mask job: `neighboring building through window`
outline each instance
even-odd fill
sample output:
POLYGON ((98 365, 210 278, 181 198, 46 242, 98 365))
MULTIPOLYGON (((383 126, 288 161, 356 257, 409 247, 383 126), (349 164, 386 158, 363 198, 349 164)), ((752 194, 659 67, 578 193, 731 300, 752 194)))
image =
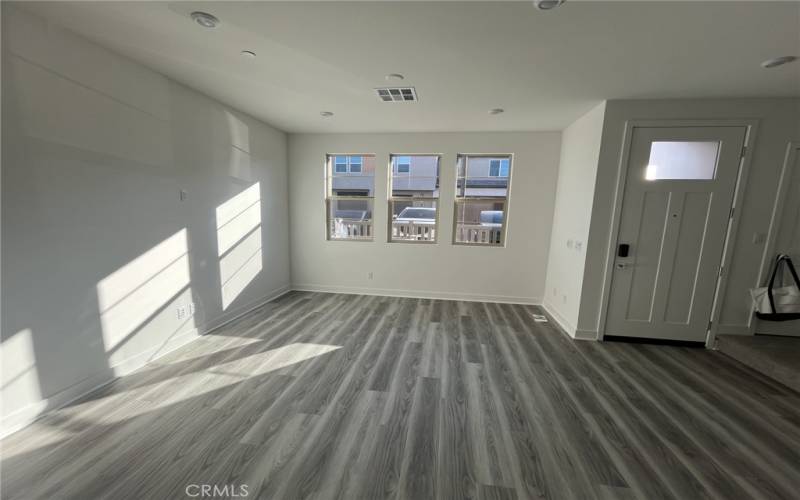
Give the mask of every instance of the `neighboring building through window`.
POLYGON ((399 174, 402 173, 410 174, 411 166, 411 156, 398 156, 395 160, 395 166, 394 171, 399 174))
POLYGON ((375 160, 374 155, 328 155, 326 163, 326 205, 327 237, 331 240, 373 240, 373 224, 372 217, 374 202, 374 170, 375 160))
POLYGON ((389 242, 417 242, 434 243, 436 239, 438 218, 439 178, 440 157, 436 155, 391 155, 390 159, 391 165, 389 208, 389 242))
POLYGON ((494 177, 508 177, 509 169, 509 159, 490 159, 489 162, 490 165, 489 170, 489 176, 494 177))
POLYGON ((334 173, 339 174, 348 174, 346 173, 360 174, 362 170, 362 156, 334 156, 334 173))
POLYGON ((454 229, 453 243, 458 244, 487 245, 501 246, 505 245, 508 210, 508 194, 510 185, 511 155, 458 155, 454 229))

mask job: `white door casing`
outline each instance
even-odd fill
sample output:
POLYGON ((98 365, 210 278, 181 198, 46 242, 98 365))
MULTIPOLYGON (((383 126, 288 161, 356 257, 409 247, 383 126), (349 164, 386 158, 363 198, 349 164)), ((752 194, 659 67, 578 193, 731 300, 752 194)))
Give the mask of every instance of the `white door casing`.
POLYGON ((747 128, 742 126, 678 126, 672 127, 633 127, 615 252, 604 335, 705 342, 706 338, 731 211, 747 128), (629 244, 627 257, 620 256, 620 244, 629 244))

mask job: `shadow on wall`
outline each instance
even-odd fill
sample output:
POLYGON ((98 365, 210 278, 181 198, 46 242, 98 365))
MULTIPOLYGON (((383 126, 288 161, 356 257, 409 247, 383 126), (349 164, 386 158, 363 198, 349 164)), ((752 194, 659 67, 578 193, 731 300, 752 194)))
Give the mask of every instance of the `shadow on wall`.
POLYGON ((288 283, 288 231, 284 190, 286 135, 226 108, 202 95, 40 19, 4 4, 2 20, 2 165, 2 327, 0 349, 2 361, 2 434, 32 421, 38 415, 137 368, 228 319, 288 283), (265 268, 263 243, 279 265, 265 268), (63 63, 77 57, 83 58, 80 67, 63 63))
MULTIPOLYGON (((220 313, 235 311, 236 301, 263 270, 261 182, 253 183, 249 152, 217 140, 209 148, 231 152, 224 159, 219 156, 205 166, 202 175, 187 167, 143 164, 77 144, 69 146, 42 136, 23 122, 16 131, 3 126, 3 141, 18 146, 3 149, 3 164, 20 166, 3 170, 3 183, 26 196, 3 192, 3 320, 0 353, 2 365, 2 436, 110 380, 131 371, 201 334, 208 325, 203 319, 222 320, 220 313), (177 192, 184 181, 172 175, 175 171, 201 186, 186 203, 178 200, 177 192), (241 192, 219 205, 212 203, 233 188, 241 192), (219 265, 205 268, 206 259, 215 259, 219 265), (142 246, 149 240, 160 241, 152 247, 142 246)), ((226 110, 215 107, 212 119, 218 128, 235 127, 224 140, 249 141, 247 125, 234 123, 226 110)), ((26 115, 24 108, 4 101, 3 118, 26 115)), ((200 128, 189 134, 199 142, 210 131, 200 128)), ((183 164, 195 166, 194 159, 181 158, 183 164)))

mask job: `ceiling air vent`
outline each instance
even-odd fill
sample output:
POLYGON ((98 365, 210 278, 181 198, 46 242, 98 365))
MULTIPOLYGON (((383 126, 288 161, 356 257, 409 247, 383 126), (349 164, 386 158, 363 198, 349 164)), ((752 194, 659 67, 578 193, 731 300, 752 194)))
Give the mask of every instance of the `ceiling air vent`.
POLYGON ((376 88, 375 91, 380 99, 385 102, 408 102, 417 101, 417 95, 414 87, 387 87, 385 88, 376 88))

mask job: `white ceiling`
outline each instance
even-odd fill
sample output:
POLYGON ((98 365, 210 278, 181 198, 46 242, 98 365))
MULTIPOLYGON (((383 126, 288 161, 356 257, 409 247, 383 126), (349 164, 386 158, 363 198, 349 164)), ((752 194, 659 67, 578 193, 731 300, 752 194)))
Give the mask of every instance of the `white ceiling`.
POLYGON ((28 3, 23 7, 288 132, 490 131, 562 129, 600 100, 618 98, 800 96, 800 62, 765 71, 759 65, 762 60, 781 55, 800 55, 800 2, 608 2, 571 0, 553 12, 538 12, 530 2, 84 2, 28 3), (406 84, 417 87, 418 103, 382 103, 371 89, 385 84, 384 74, 404 73, 406 84), (190 20, 189 13, 195 10, 209 11, 222 21, 215 30, 203 29, 190 20), (257 59, 245 59, 238 54, 245 49, 257 52, 257 59), (488 115, 489 108, 506 108, 504 115, 488 115), (320 118, 322 109, 336 112, 333 118, 320 118))

